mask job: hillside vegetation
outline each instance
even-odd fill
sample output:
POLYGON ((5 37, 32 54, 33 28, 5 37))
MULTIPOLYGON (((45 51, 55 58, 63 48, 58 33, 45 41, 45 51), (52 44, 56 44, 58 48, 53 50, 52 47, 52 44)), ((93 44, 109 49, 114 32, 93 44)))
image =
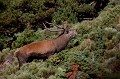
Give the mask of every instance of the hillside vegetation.
MULTIPOLYGON (((2 4, 2 8, 0 8, 0 32, 1 30, 0 39, 0 50, 1 48, 0 57, 0 63, 1 61, 0 70, 0 79, 74 79, 74 77, 76 77, 75 79, 119 79, 120 77, 120 1, 118 0, 96 0, 91 1, 87 0, 28 0, 6 0, 4 1, 0 0, 0 4, 2 4), (76 38, 69 42, 69 43, 65 50, 53 55, 46 60, 45 61, 39 60, 33 60, 32 62, 24 64, 20 69, 19 71, 18 68, 18 62, 16 57, 13 63, 8 64, 3 62, 6 60, 10 57, 15 51, 18 48, 26 44, 37 41, 54 38, 58 36, 58 33, 46 31, 41 23, 45 23, 45 21, 51 22, 55 22, 56 25, 61 25, 64 21, 68 21, 69 22, 69 26, 74 28, 77 29, 78 34, 76 38), (95 4, 88 5, 94 1, 96 1, 95 4), (89 19, 84 19, 86 18, 91 18, 89 19), (106 4, 102 4, 106 2, 106 4)), ((48 26, 46 27, 56 27, 54 26, 46 25, 48 26)))

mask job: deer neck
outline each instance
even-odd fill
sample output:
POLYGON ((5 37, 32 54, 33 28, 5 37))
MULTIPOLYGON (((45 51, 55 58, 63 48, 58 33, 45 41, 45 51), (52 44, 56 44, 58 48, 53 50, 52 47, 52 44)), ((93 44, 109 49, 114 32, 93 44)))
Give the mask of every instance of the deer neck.
POLYGON ((61 50, 65 49, 65 48, 70 40, 70 37, 67 36, 67 34, 65 34, 58 37, 59 38, 54 39, 54 43, 56 46, 57 52, 61 51, 61 50))

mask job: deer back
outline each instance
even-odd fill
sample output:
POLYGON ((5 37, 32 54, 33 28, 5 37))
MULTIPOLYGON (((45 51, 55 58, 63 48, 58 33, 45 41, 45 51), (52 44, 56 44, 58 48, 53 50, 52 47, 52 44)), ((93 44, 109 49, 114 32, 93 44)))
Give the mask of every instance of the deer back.
POLYGON ((56 51, 56 47, 52 40, 42 40, 44 41, 36 42, 32 43, 24 46, 20 48, 19 52, 20 51, 21 52, 25 52, 28 56, 34 53, 37 54, 44 54, 48 52, 51 52, 49 53, 54 52, 56 51))

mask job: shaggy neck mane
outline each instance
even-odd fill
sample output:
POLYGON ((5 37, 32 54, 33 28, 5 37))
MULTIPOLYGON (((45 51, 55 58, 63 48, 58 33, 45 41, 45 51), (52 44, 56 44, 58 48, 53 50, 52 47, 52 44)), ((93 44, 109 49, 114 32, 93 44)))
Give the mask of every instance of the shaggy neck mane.
POLYGON ((57 48, 57 52, 58 52, 64 49, 68 43, 70 39, 70 37, 66 34, 64 34, 60 36, 57 38, 53 40, 55 41, 53 41, 57 48))

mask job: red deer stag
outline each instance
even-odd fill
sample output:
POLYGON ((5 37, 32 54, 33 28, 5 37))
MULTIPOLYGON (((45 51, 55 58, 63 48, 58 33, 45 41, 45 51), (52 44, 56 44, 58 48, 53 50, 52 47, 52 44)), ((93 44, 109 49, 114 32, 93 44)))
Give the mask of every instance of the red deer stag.
POLYGON ((65 28, 60 28, 59 26, 59 29, 53 30, 52 30, 48 28, 47 29, 44 23, 45 29, 53 31, 63 31, 62 34, 61 34, 56 38, 49 40, 45 40, 37 42, 35 42, 25 45, 17 50, 15 53, 15 55, 17 58, 19 62, 19 67, 23 65, 23 64, 27 62, 29 57, 36 57, 40 59, 45 59, 49 57, 49 56, 55 54, 53 53, 57 53, 63 50, 67 45, 70 40, 74 38, 77 34, 76 30, 72 28, 67 29, 65 28))

